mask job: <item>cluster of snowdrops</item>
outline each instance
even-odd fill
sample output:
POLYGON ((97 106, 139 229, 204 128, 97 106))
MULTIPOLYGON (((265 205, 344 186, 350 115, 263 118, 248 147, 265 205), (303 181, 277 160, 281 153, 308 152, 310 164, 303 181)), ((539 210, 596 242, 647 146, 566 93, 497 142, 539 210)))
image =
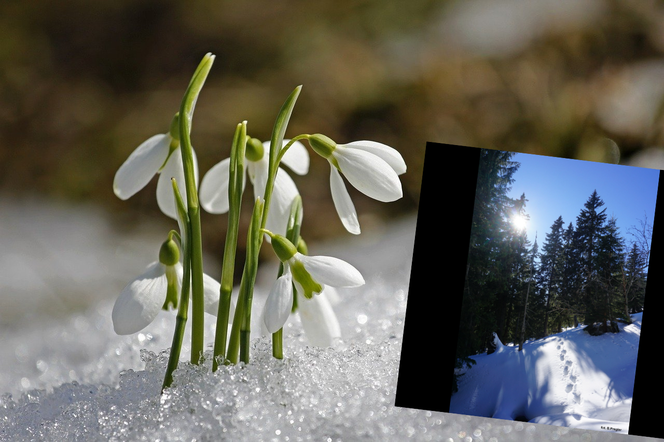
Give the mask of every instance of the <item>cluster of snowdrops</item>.
POLYGON ((161 310, 177 309, 175 329, 163 388, 169 387, 180 357, 185 327, 191 312, 191 363, 202 363, 204 344, 204 313, 217 316, 213 349, 213 370, 221 364, 249 362, 252 303, 260 250, 263 242, 269 243, 281 263, 277 277, 262 308, 261 323, 272 336, 273 356, 283 358, 282 328, 292 313, 299 314, 306 336, 313 345, 326 346, 340 335, 339 325, 331 304, 335 287, 356 287, 364 284, 364 279, 357 269, 345 261, 329 256, 309 256, 299 230, 303 220, 302 201, 294 181, 281 165, 298 175, 307 174, 310 158, 305 143, 317 154, 329 162, 331 195, 340 220, 351 234, 360 234, 357 214, 342 177, 364 194, 379 201, 390 202, 403 197, 399 175, 406 172, 406 163, 395 149, 375 141, 359 141, 339 145, 323 134, 303 134, 287 139, 284 135, 301 87, 297 87, 288 97, 277 115, 270 140, 262 142, 248 135, 246 121, 237 124, 231 147, 230 157, 213 166, 199 183, 197 162, 190 136, 195 103, 214 61, 214 55, 206 54, 195 71, 168 132, 153 136, 140 145, 117 170, 113 185, 115 194, 123 201, 141 190, 158 174, 156 200, 162 212, 178 222, 178 230, 169 231, 155 261, 123 289, 113 308, 112 319, 116 334, 137 333, 152 322, 161 310), (211 213, 228 213, 228 229, 224 247, 220 282, 203 272, 200 207, 211 213), (245 260, 236 301, 232 300, 241 203, 247 175, 253 187, 254 201, 247 237, 245 260))

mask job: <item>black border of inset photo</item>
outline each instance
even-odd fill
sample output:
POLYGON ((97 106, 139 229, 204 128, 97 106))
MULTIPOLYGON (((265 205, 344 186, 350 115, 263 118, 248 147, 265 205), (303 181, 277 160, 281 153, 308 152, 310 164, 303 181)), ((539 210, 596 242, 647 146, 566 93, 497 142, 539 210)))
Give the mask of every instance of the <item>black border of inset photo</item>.
MULTIPOLYGON (((426 145, 408 296, 396 393, 395 406, 448 413, 452 391, 456 344, 458 340, 460 314, 481 148, 429 142, 426 145)), ((657 192, 646 294, 646 305, 638 352, 634 390, 628 435, 664 438, 664 428, 661 424, 661 408, 657 405, 664 392, 658 353, 664 346, 658 342, 656 316, 662 309, 664 296, 660 296, 663 287, 664 239, 664 204, 660 204, 664 196, 661 170, 657 192)))

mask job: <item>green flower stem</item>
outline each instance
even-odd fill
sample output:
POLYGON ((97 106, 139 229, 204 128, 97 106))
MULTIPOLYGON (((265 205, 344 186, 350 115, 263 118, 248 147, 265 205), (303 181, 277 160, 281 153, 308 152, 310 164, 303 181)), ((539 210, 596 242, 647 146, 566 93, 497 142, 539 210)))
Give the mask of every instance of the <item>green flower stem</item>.
POLYGON ((283 328, 272 334, 272 349, 273 357, 279 359, 283 359, 283 328))
MULTIPOLYGON (((268 169, 268 177, 264 194, 265 197, 262 220, 260 226, 261 229, 265 228, 269 212, 270 202, 279 165, 283 156, 290 146, 296 141, 307 136, 299 136, 294 139, 290 140, 287 146, 283 146, 283 141, 285 134, 293 109, 301 91, 302 87, 301 85, 295 88, 287 98, 279 112, 273 130, 270 143, 270 153, 268 169)), ((248 329, 250 322, 250 311, 245 312, 245 319, 243 324, 247 327, 247 330, 241 342, 241 360, 247 363, 249 359, 249 347, 250 341, 248 329)), ((255 233, 256 237, 256 250, 254 266, 258 266, 258 258, 263 239, 263 235, 258 228, 255 233)), ((277 340, 277 348, 282 347, 281 340, 277 340)), ((283 352, 277 350, 276 354, 280 354, 283 359, 283 352)))
POLYGON ((251 326, 251 309, 253 298, 253 294, 258 265, 258 254, 262 239, 262 235, 259 228, 259 224, 263 214, 264 205, 260 198, 255 202, 248 234, 246 258, 240 288, 238 299, 238 303, 234 317, 227 355, 227 360, 232 363, 237 363, 239 353, 241 362, 249 363, 249 350, 251 326))
POLYGON ((229 210, 228 225, 222 267, 219 307, 217 317, 214 347, 213 372, 218 369, 218 360, 226 357, 226 350, 229 318, 233 285, 234 267, 238 237, 244 174, 244 160, 247 140, 246 121, 237 125, 231 150, 229 177, 229 210))
POLYGON ((309 134, 301 134, 289 140, 289 142, 281 149, 277 158, 277 164, 279 164, 285 154, 289 149, 295 142, 301 140, 306 139, 308 140, 310 136, 309 134))
POLYGON ((244 303, 244 298, 241 294, 245 292, 246 280, 245 276, 246 270, 246 266, 241 280, 238 299, 233 320, 231 332, 226 353, 225 363, 230 363, 235 364, 238 362, 238 358, 240 345, 240 332, 241 322, 244 315, 245 306, 244 303))
MULTIPOLYGON (((265 227, 268 215, 272 193, 280 160, 283 155, 281 152, 286 130, 294 107, 302 87, 301 85, 296 87, 283 104, 277 117, 273 130, 270 143, 270 152, 268 170, 268 177, 264 194, 265 207, 263 213, 263 218, 261 224, 261 228, 265 227)), ((295 141, 291 140, 290 145, 295 141)))
POLYGON ((247 364, 249 360, 250 330, 251 308, 259 255, 263 240, 262 228, 266 225, 271 197, 277 172, 285 134, 293 109, 302 87, 298 85, 285 101, 278 114, 274 126, 270 143, 270 154, 268 168, 268 175, 263 202, 257 200, 252 217, 252 221, 249 231, 247 245, 247 254, 240 289, 236 313, 233 322, 227 355, 227 360, 232 363, 237 363, 237 353, 240 352, 240 359, 247 364))
MULTIPOLYGON (((300 196, 298 195, 294 200, 291 206, 291 210, 288 221, 286 234, 286 238, 294 244, 299 242, 301 222, 302 220, 302 201, 300 196)), ((272 340, 273 356, 278 359, 283 359, 283 329, 279 329, 277 332, 273 333, 272 340)), ((283 276, 284 267, 282 262, 279 267, 278 277, 283 276)), ((296 293, 294 289, 292 293, 296 293)))
POLYGON ((194 166, 193 150, 190 137, 192 118, 196 101, 214 61, 214 55, 207 53, 196 70, 184 95, 179 112, 180 134, 180 141, 184 171, 187 202, 187 208, 189 219, 189 230, 191 234, 190 242, 191 250, 185 257, 185 262, 190 259, 192 278, 192 308, 191 363, 200 364, 204 349, 204 297, 203 274, 202 241, 200 215, 200 211, 194 166))
MULTIPOLYGON (((183 282, 179 301, 174 334, 166 372, 162 386, 162 393, 167 388, 171 386, 173 379, 173 373, 177 368, 179 361, 186 323, 188 318, 189 297, 190 287, 189 283, 191 276, 190 262, 185 258, 183 268, 183 282)), ((179 221, 182 229, 185 229, 180 236, 176 233, 185 257, 189 255, 189 243, 187 239, 190 237, 188 217, 184 204, 176 183, 175 179, 172 179, 179 221)))
POLYGON ((245 308, 243 312, 240 333, 240 360, 245 363, 249 363, 249 354, 251 323, 251 319, 253 295, 258 266, 259 251, 263 236, 260 232, 259 223, 261 216, 264 216, 264 204, 260 199, 256 201, 254 210, 248 236, 250 240, 247 245, 247 283, 245 286, 246 290, 243 294, 245 308))
POLYGON ((200 210, 189 207, 190 222, 192 238, 191 251, 192 285, 192 325, 191 360, 192 364, 199 364, 203 355, 204 347, 204 290, 203 273, 202 250, 202 238, 200 220, 200 210))
MULTIPOLYGON (((183 285, 177 314, 174 334, 166 372, 162 387, 162 393, 167 388, 171 386, 173 379, 173 373, 177 368, 179 361, 184 335, 186 323, 188 319, 189 293, 189 289, 187 285, 183 285)), ((184 269, 184 278, 190 278, 190 266, 186 266, 184 269)))

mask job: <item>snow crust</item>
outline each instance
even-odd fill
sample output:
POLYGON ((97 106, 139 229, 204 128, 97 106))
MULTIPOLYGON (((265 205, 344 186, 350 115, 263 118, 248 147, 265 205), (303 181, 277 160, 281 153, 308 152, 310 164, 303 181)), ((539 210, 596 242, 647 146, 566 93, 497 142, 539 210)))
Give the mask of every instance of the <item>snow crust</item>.
MULTIPOLYGON (((42 201, 31 204, 1 202, 0 245, 2 263, 14 262, 14 266, 0 268, 0 292, 8 308, 0 311, 0 441, 355 441, 359 440, 468 442, 475 441, 626 441, 623 433, 593 431, 598 422, 624 423, 629 410, 629 387, 615 371, 620 368, 609 359, 582 358, 590 349, 571 335, 552 337, 545 343, 532 343, 520 358, 522 369, 533 365, 541 370, 529 375, 538 392, 517 389, 515 375, 492 384, 497 395, 489 406, 479 362, 465 378, 466 386, 475 383, 473 412, 489 410, 491 416, 508 418, 521 412, 539 420, 540 424, 460 414, 394 407, 414 239, 416 216, 410 215, 392 224, 350 239, 309 246, 312 254, 330 254, 354 264, 368 282, 361 288, 339 290, 339 302, 335 304, 343 338, 330 348, 310 347, 297 317, 291 317, 285 328, 285 360, 272 359, 269 339, 260 336, 260 327, 254 324, 250 365, 224 366, 212 374, 209 360, 200 367, 188 364, 188 332, 173 387, 160 395, 174 324, 174 315, 163 311, 147 329, 130 336, 115 336, 110 319, 113 302, 123 286, 149 263, 168 229, 155 225, 119 236, 99 211, 76 207, 58 207, 42 201), (599 393, 602 372, 613 381, 609 393, 599 393), (65 294, 75 295, 76 304, 59 305, 65 294), (561 398, 568 402, 554 410, 549 404, 561 398), (508 387, 520 394, 507 394, 508 387)), ((606 337, 605 348, 617 346, 628 352, 636 351, 637 323, 623 334, 606 337)), ((260 307, 277 270, 268 266, 261 272, 255 302, 260 307)), ((494 356, 496 367, 512 370, 513 349, 508 346, 494 356)), ((213 317, 207 316, 206 344, 212 342, 213 317)), ((450 344, 437 341, 437 348, 451 348, 450 344)))

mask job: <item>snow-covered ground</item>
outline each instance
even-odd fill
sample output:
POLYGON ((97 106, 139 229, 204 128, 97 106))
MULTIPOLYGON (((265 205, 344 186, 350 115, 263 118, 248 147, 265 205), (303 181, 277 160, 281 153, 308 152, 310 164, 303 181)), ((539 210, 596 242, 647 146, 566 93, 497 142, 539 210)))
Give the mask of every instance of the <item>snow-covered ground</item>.
MULTIPOLYGON (((306 441, 401 441, 405 440, 454 442, 489 441, 626 441, 624 434, 398 407, 394 407, 415 231, 415 215, 407 215, 388 226, 328 244, 310 244, 310 253, 334 255, 355 265, 365 275, 366 286, 340 291, 340 302, 334 306, 342 329, 342 340, 333 347, 324 349, 309 347, 297 317, 291 318, 285 328, 285 360, 271 358, 269 339, 254 335, 250 364, 224 367, 213 373, 208 365, 192 366, 184 361, 176 372, 174 386, 163 395, 159 394, 174 324, 174 315, 164 312, 145 330, 130 336, 115 336, 110 319, 112 304, 125 283, 139 273, 152 258, 166 231, 154 225, 119 237, 100 211, 83 207, 59 207, 40 200, 33 203, 0 201, 0 343, 0 440, 5 441, 306 441)), ((580 341, 551 337, 552 382, 546 392, 551 395, 563 395, 559 388, 571 390, 564 397, 570 408, 547 414, 551 422, 564 412, 622 423, 622 419, 590 415, 590 406, 601 399, 592 395, 583 377, 596 367, 616 382, 604 400, 615 406, 628 396, 619 376, 609 372, 607 359, 595 360, 583 356, 580 341)), ((269 267, 261 275, 255 301, 260 306, 274 273, 269 267)), ((639 330, 635 324, 634 331, 606 338, 614 340, 626 351, 631 350, 630 337, 639 330)), ((212 318, 208 316, 208 340, 211 344, 212 318)), ((503 414, 510 411, 506 399, 517 397, 505 395, 503 414)), ((507 359, 510 351, 506 349, 494 357, 507 359)), ((183 360, 188 356, 188 345, 184 345, 183 360)))
POLYGON ((532 422, 601 431, 611 431, 628 434, 641 326, 642 312, 632 316, 633 323, 629 325, 620 323, 620 333, 607 333, 600 336, 592 336, 583 330, 584 325, 535 341, 525 343, 520 353, 515 345, 503 345, 494 334, 494 340, 497 344, 497 351, 489 355, 485 353, 472 358, 478 363, 464 373, 459 382, 459 391, 451 397, 450 412, 513 420, 518 419, 532 422))

